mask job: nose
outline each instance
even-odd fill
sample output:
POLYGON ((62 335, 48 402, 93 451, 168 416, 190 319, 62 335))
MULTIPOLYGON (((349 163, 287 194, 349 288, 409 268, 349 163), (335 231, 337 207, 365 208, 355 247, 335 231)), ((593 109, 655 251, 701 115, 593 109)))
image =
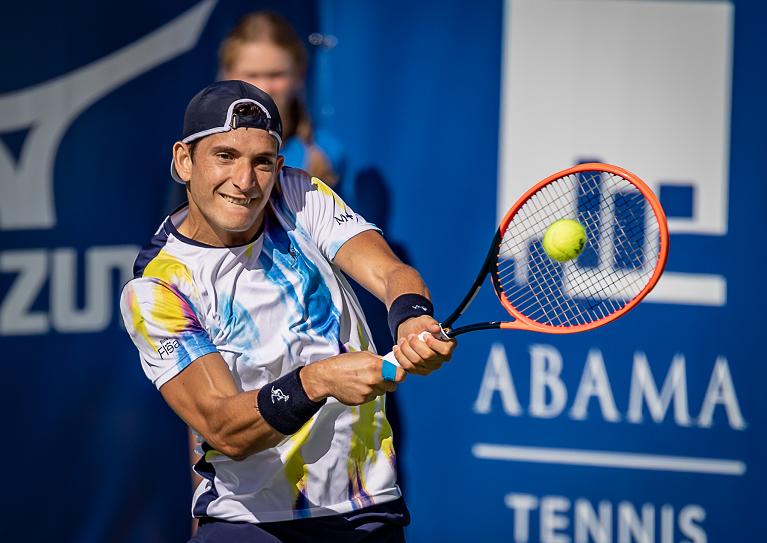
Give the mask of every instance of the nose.
POLYGON ((255 186, 258 187, 257 178, 254 169, 247 158, 241 157, 237 161, 231 179, 233 185, 243 193, 252 193, 255 186))
POLYGON ((252 78, 248 82, 254 85, 268 94, 272 94, 274 90, 274 80, 275 78, 268 75, 264 75, 262 76, 257 76, 252 78))

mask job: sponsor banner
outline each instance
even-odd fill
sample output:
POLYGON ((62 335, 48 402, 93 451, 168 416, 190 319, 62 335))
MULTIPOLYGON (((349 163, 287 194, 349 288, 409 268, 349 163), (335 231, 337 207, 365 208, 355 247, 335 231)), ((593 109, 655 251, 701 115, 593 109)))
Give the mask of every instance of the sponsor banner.
MULTIPOLYGON (((535 182, 554 172, 581 162, 601 161, 620 165, 642 177, 658 194, 669 216, 671 251, 666 274, 646 302, 622 320, 597 331, 566 337, 514 332, 464 336, 454 364, 436 385, 406 398, 420 430, 408 433, 408 462, 428 458, 428 467, 411 465, 409 483, 419 501, 410 505, 436 518, 474 518, 471 529, 455 522, 444 528, 413 528, 420 538, 459 541, 480 535, 517 542, 692 542, 759 539, 758 508, 763 480, 758 450, 763 449, 763 417, 755 407, 756 383, 754 340, 729 319, 748 308, 749 300, 735 284, 743 282, 745 271, 710 253, 745 251, 745 241, 732 235, 743 215, 732 211, 731 143, 732 79, 735 7, 729 2, 637 2, 508 0, 504 5, 503 45, 496 220, 535 182), (439 416, 425 414, 416 406, 433 401, 439 416)), ((565 286, 596 272, 621 271, 616 260, 592 254, 594 262, 575 261, 565 267, 565 286)), ((467 316, 501 318, 492 295, 484 292, 467 316)), ((610 216, 605 209, 584 210, 575 185, 572 196, 573 217, 591 211, 610 216)), ((601 206, 612 206, 620 195, 601 194, 601 206)), ((618 291, 596 296, 621 298, 618 291)), ((451 284, 449 299, 459 298, 451 284)))
MULTIPOLYGON (((4 501, 12 540, 121 541, 184 541, 188 534, 190 490, 185 428, 142 374, 136 353, 119 322, 117 299, 139 246, 149 239, 169 207, 168 159, 189 97, 216 77, 217 44, 239 15, 255 7, 277 7, 306 35, 320 27, 334 45, 321 53, 321 117, 347 146, 349 162, 343 189, 356 211, 375 221, 428 280, 439 316, 457 304, 480 266, 499 214, 536 180, 578 162, 597 160, 618 164, 638 174, 658 193, 671 221, 669 271, 647 301, 616 323, 586 334, 551 337, 528 332, 484 332, 462 336, 454 361, 429 378, 410 377, 400 388, 388 414, 402 422, 396 445, 404 492, 413 515, 409 541, 648 542, 756 541, 765 539, 760 519, 765 502, 765 377, 757 315, 758 273, 767 263, 755 238, 766 226, 767 185, 755 157, 764 155, 765 85, 760 37, 766 8, 758 2, 705 2, 518 0, 482 3, 260 2, 142 2, 114 13, 112 5, 7 6, 0 49, 11 52, 0 88, 0 342, 8 392, 2 397, 14 450, 4 501)), ((506 317, 486 285, 460 323, 506 317)), ((386 351, 385 318, 378 343, 386 351)))
MULTIPOLYGON (((168 173, 171 147, 181 130, 184 109, 190 97, 215 78, 218 43, 241 15, 256 8, 279 8, 307 35, 315 12, 313 2, 261 2, 198 0, 194 2, 137 2, 128 6, 86 2, 59 4, 32 2, 3 7, 1 44, 4 70, 0 88, 0 361, 7 389, 2 400, 13 467, 6 471, 3 507, 9 518, 3 531, 8 541, 186 541, 190 527, 191 481, 186 430, 141 371, 138 355, 122 327, 118 303, 121 287, 133 274, 133 262, 142 244, 147 243, 168 210, 172 182, 168 173)), ((168 341, 161 348, 169 354, 176 346, 168 341)))

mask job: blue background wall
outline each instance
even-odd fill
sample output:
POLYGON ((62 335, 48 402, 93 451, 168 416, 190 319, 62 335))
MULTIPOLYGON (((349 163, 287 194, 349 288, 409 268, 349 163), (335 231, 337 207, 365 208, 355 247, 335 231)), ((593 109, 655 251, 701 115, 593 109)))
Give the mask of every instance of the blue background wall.
MULTIPOLYGON (((174 1, 122 7, 81 2, 3 7, 0 138, 16 169, 3 171, 0 213, 8 214, 9 195, 26 162, 53 154, 54 224, 44 227, 3 225, 0 231, 0 349, 6 391, 1 405, 6 416, 5 492, 1 498, 7 521, 0 530, 4 540, 127 541, 180 541, 188 534, 189 483, 184 428, 143 375, 134 350, 118 321, 117 298, 126 256, 151 235, 167 209, 168 159, 189 97, 215 77, 217 43, 242 12, 275 5, 305 34, 318 30, 338 37, 336 48, 315 50, 312 83, 314 116, 347 144, 349 167, 341 190, 361 211, 373 213, 360 171, 372 171, 392 192, 386 236, 403 244, 430 286, 440 315, 450 311, 474 276, 496 222, 503 7, 502 2, 351 2, 339 1, 263 3, 236 1, 197 4, 202 28, 187 49, 118 84, 73 116, 52 152, 33 146, 35 134, 72 101, 67 89, 43 103, 31 94, 42 85, 72 74, 171 23, 191 6, 174 1), (110 277, 99 296, 111 313, 105 321, 67 318, 66 284, 74 288, 76 309, 99 305, 84 294, 99 275, 110 277), (33 121, 16 127, 3 107, 26 110, 33 121)), ((608 507, 611 541, 636 540, 620 534, 632 513, 654 517, 653 541, 715 541, 759 540, 764 537, 760 514, 766 504, 764 367, 760 361, 757 275, 765 266, 764 256, 751 250, 754 235, 765 227, 766 178, 758 163, 765 154, 766 93, 760 31, 767 9, 759 2, 739 1, 735 4, 728 235, 672 235, 668 270, 716 273, 728 279, 727 305, 708 307, 647 303, 610 327, 572 337, 551 337, 528 333, 488 333, 465 336, 451 366, 427 379, 413 378, 396 393, 405 431, 401 456, 413 522, 408 535, 414 541, 512 540, 579 541, 577 509, 608 507), (743 475, 684 473, 491 460, 476 456, 478 443, 722 459, 744 464, 743 475), (645 354, 659 390, 676 355, 684 357, 690 426, 675 423, 672 405, 659 423, 645 411, 642 423, 630 422, 628 409, 637 353, 645 354), (566 404, 554 417, 535 416, 531 407, 532 354, 537 345, 561 354, 566 404), (591 351, 601 353, 620 420, 608 421, 595 398, 589 402, 586 420, 575 420, 570 412, 591 351), (715 404, 711 426, 700 423, 700 414, 717 360, 725 360, 745 426, 739 429, 722 401, 715 404), (476 407, 489 359, 498 363, 505 354, 520 410, 507 415, 497 391, 484 414, 476 407), (528 516, 518 506, 525 499, 532 505, 528 516), (699 531, 683 526, 683 511, 699 531)), ((483 290, 466 319, 503 318, 489 289, 483 290)))

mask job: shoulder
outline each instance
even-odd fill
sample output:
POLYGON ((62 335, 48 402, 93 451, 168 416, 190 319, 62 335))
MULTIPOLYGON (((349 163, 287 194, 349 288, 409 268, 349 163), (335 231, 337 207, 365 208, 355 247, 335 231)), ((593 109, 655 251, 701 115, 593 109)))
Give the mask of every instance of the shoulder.
POLYGON ((289 167, 283 167, 280 177, 279 185, 278 198, 284 202, 293 213, 297 213, 305 209, 308 200, 324 197, 335 199, 339 198, 328 185, 319 178, 311 175, 305 171, 300 169, 289 167))
POLYGON ((167 216, 148 243, 142 247, 134 262, 133 273, 134 278, 138 278, 143 276, 147 267, 162 251, 169 241, 169 231, 167 227, 171 216, 167 216))
POLYGON ((281 171, 279 180, 280 188, 283 192, 305 192, 312 189, 311 188, 312 183, 310 174, 304 170, 294 167, 284 166, 281 171))
POLYGON ((169 285, 178 285, 189 284, 194 280, 190 262, 195 260, 184 254, 185 244, 179 242, 176 237, 178 234, 171 219, 178 213, 186 212, 186 206, 182 206, 166 218, 153 236, 149 243, 142 248, 137 257, 134 264, 134 279, 142 278, 147 279, 157 279, 169 285))

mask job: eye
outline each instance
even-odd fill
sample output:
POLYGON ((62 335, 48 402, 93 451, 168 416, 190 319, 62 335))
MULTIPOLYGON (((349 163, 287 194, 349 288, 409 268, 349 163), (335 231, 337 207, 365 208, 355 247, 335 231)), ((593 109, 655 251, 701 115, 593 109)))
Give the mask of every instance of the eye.
POLYGON ((228 161, 232 160, 233 156, 230 153, 222 151, 216 153, 216 157, 222 161, 228 161))
POLYGON ((274 170, 275 160, 269 157, 265 156, 260 156, 262 157, 257 157, 254 161, 254 165, 259 169, 265 171, 270 171, 274 170))

